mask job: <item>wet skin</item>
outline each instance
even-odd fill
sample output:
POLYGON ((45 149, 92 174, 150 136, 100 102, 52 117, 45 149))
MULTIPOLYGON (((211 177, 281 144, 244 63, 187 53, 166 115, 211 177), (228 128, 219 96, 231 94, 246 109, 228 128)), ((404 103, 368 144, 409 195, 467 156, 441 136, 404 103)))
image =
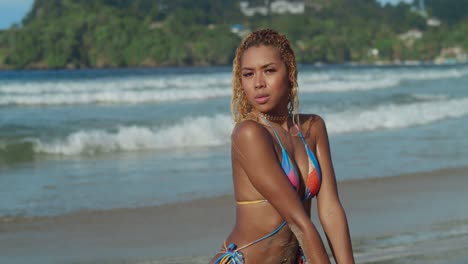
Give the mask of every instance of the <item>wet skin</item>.
MULTIPOLYGON (((252 107, 248 120, 240 121, 233 130, 231 151, 234 192, 237 201, 246 201, 266 199, 265 203, 237 205, 235 227, 226 239, 226 244, 234 243, 241 247, 271 232, 285 220, 288 224, 272 237, 241 250, 244 255, 246 263, 294 263, 298 245, 301 244, 305 254, 311 263, 330 263, 316 228, 310 220, 311 200, 301 201, 305 191, 305 182, 308 170, 308 157, 297 130, 291 120, 270 122, 274 128, 297 169, 300 179, 300 186, 297 192, 293 189, 280 165, 281 149, 271 129, 258 121, 259 112, 274 115, 286 115, 290 89, 287 69, 277 49, 268 45, 248 48, 241 57, 241 78, 242 88, 248 101, 252 107)), ((337 195, 335 178, 329 150, 328 138, 323 120, 317 115, 300 115, 300 128, 308 144, 318 159, 322 172, 322 188, 318 195, 321 220, 333 215, 325 226, 328 237, 331 229, 339 231, 330 236, 334 241, 343 240, 343 242, 334 242, 338 249, 344 248, 339 258, 351 260, 349 237, 345 216, 337 195)), ((220 254, 213 258, 212 263, 220 254)))

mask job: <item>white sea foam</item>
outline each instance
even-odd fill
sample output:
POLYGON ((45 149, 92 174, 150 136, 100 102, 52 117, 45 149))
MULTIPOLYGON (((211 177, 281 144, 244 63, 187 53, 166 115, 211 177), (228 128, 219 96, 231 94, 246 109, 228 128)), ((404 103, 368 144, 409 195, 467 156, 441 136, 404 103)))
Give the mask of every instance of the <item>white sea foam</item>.
POLYGON ((39 82, 13 82, 0 84, 0 105, 58 105, 81 104, 98 104, 102 103, 111 104, 141 103, 154 102, 163 102, 183 100, 197 100, 229 96, 231 93, 230 85, 231 79, 230 74, 224 73, 219 74, 195 75, 194 74, 140 78, 131 77, 125 78, 109 78, 90 80, 75 80, 39 82))
POLYGON ((408 81, 431 80, 449 78, 460 78, 468 74, 468 68, 463 68, 459 69, 408 69, 404 70, 396 69, 378 69, 356 70, 351 72, 347 70, 339 70, 331 72, 323 72, 319 73, 309 72, 304 72, 299 76, 299 80, 300 91, 305 92, 335 92, 358 91, 381 89, 394 87, 399 85, 404 81, 408 81))
POLYGON ((32 94, 55 93, 71 93, 103 91, 139 90, 156 89, 166 89, 183 88, 183 89, 230 86, 231 80, 231 74, 224 73, 202 75, 188 74, 169 75, 150 77, 143 77, 139 78, 133 77, 112 78, 86 79, 73 80, 75 79, 41 82, 23 81, 0 83, 0 93, 11 94, 32 94))
MULTIPOLYGON (((74 79, 42 82, 22 81, 0 83, 0 105, 56 105, 89 104, 121 104, 170 102, 186 100, 201 100, 219 97, 226 97, 231 95, 231 73, 225 72, 221 73, 199 74, 174 74, 145 77, 137 77, 107 78, 80 80, 74 79)), ((309 69, 302 71, 299 77, 300 93, 362 91, 395 87, 406 81, 430 80, 445 78, 459 78, 468 74, 468 68, 436 69, 358 69, 316 71, 309 69)))
POLYGON ((349 91, 370 90, 387 88, 396 86, 401 82, 397 79, 392 79, 389 78, 385 79, 363 80, 331 80, 324 82, 310 83, 300 80, 300 92, 344 92, 349 91))
POLYGON ((433 101, 413 103, 405 105, 388 104, 379 106, 372 109, 354 109, 337 113, 324 114, 324 117, 327 121, 328 129, 330 133, 349 133, 353 132, 403 128, 413 126, 427 124, 448 118, 457 118, 468 115, 468 97, 461 99, 455 99, 439 101, 433 101))
POLYGON ((190 89, 186 90, 176 89, 171 90, 167 89, 163 90, 129 91, 98 91, 90 93, 58 93, 52 94, 30 95, 23 94, 17 95, 4 95, 0 97, 0 105, 62 105, 85 104, 127 104, 176 101, 189 99, 196 100, 227 96, 231 94, 231 90, 218 88, 207 88, 203 89, 190 89))
MULTIPOLYGON (((115 131, 99 130, 81 130, 71 134, 64 138, 51 141, 35 140, 35 151, 53 154, 71 155, 84 154, 91 154, 100 152, 133 151, 154 149, 191 148, 222 145, 229 144, 230 134, 234 125, 229 114, 219 115, 213 116, 206 116, 186 118, 170 126, 159 127, 143 126, 119 126, 115 131)), ((379 130, 396 129, 427 124, 450 118, 457 118, 468 115, 468 98, 458 99, 419 102, 403 105, 390 104, 382 105, 372 109, 357 108, 342 112, 323 113, 322 116, 326 119, 329 133, 336 134, 379 130)))
POLYGON ((114 132, 102 130, 81 130, 71 134, 63 139, 55 140, 51 142, 46 142, 38 139, 34 140, 36 152, 65 155, 92 154, 102 152, 129 151, 133 151, 154 149, 187 148, 223 145, 228 143, 233 124, 229 115, 217 115, 213 117, 198 117, 185 119, 173 126, 163 127, 121 126, 114 132))
POLYGON ((433 80, 437 79, 456 78, 460 78, 468 74, 468 67, 462 68, 440 69, 428 69, 410 70, 412 69, 406 70, 400 70, 395 73, 391 72, 392 76, 394 74, 403 80, 433 80))

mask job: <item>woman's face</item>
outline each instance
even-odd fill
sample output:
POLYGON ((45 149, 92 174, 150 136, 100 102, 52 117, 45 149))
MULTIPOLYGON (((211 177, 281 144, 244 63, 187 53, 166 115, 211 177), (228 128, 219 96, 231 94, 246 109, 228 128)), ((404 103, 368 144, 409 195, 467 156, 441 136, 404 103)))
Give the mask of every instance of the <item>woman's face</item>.
POLYGON ((274 115, 287 115, 288 95, 290 90, 287 70, 285 65, 281 58, 280 53, 277 48, 270 46, 265 46, 249 47, 243 54, 241 58, 241 84, 248 101, 253 107, 253 111, 257 111, 274 115))

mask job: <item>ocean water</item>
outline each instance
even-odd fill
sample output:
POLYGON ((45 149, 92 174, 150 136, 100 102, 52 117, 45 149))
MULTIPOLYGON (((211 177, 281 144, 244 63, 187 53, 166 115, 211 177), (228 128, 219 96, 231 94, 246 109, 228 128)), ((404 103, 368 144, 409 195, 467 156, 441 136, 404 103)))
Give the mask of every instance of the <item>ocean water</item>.
MULTIPOLYGON (((0 217, 44 216, 61 214, 86 209, 98 210, 156 205, 232 193, 230 162, 230 133, 234 125, 230 117, 231 69, 227 67, 196 68, 58 71, 0 71, 0 217)), ((468 166, 468 65, 448 66, 373 67, 341 66, 301 66, 299 73, 300 108, 302 113, 317 113, 325 119, 329 133, 336 174, 339 181, 390 176, 446 168, 468 166)))

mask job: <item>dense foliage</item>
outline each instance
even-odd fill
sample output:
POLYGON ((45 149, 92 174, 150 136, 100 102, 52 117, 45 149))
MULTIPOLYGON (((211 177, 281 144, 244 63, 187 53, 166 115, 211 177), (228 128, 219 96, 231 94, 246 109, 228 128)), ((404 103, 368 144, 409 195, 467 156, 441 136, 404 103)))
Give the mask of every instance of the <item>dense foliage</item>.
POLYGON ((458 46, 468 52, 468 0, 427 0, 428 17, 411 10, 411 5, 382 6, 373 0, 306 0, 306 12, 302 15, 286 15, 272 14, 267 16, 259 15, 248 17, 241 13, 238 0, 219 1, 215 0, 98 0, 90 1, 68 0, 36 0, 31 10, 22 23, 0 33, 0 68, 66 68, 103 67, 141 67, 193 65, 222 65, 231 63, 240 36, 231 32, 232 24, 241 24, 248 28, 271 27, 285 33, 291 39, 300 63, 312 63, 319 62, 330 63, 411 60, 432 60, 440 55, 441 49, 458 46), (411 29, 419 29, 424 37, 409 41, 398 36, 411 29), (429 27, 425 20, 433 15, 441 19, 442 23, 439 27, 429 27))

